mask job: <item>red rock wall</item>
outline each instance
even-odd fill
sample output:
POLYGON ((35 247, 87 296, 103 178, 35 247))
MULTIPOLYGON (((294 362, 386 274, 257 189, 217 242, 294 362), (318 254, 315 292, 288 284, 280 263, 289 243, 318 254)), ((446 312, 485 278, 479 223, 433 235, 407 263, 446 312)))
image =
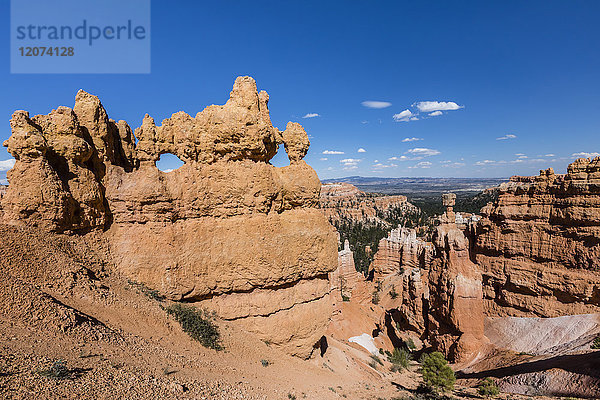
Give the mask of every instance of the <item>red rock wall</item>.
POLYGON ((498 201, 487 205, 482 211, 484 217, 477 226, 475 238, 474 258, 482 269, 484 281, 485 311, 487 315, 535 316, 550 317, 565 315, 600 312, 600 157, 593 160, 580 159, 569 165, 567 175, 555 175, 552 170, 542 171, 538 177, 515 177, 500 186, 498 201))

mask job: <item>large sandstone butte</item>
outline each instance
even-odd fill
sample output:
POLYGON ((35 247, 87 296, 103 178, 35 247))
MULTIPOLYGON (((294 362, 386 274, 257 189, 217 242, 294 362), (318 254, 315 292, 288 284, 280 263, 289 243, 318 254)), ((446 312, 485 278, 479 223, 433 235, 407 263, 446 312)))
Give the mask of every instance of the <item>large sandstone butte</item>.
POLYGON ((326 329, 331 313, 328 273, 336 268, 336 234, 318 208, 320 183, 315 171, 303 161, 309 146, 308 136, 300 124, 290 122, 283 132, 272 126, 267 105, 269 97, 265 91, 258 92, 255 81, 249 77, 238 77, 226 105, 212 105, 192 117, 183 112, 176 113, 158 126, 148 114, 134 134, 126 122, 111 120, 97 97, 83 91, 78 91, 74 108, 60 107, 49 114, 30 117, 26 111, 16 111, 11 120, 12 135, 4 144, 17 162, 8 175, 10 185, 2 201, 5 223, 34 226, 48 231, 83 234, 92 230, 103 230, 116 266, 129 278, 158 290, 172 300, 194 302, 214 310, 224 319, 237 321, 246 330, 294 355, 308 357, 326 329), (167 173, 157 170, 156 161, 164 153, 173 153, 185 163, 180 169, 167 173), (277 168, 269 163, 280 144, 284 145, 290 161, 289 167, 277 168))
POLYGON ((535 177, 512 177, 510 181, 500 186, 498 201, 488 204, 482 211, 484 217, 478 225, 473 252, 475 260, 483 272, 485 308, 486 314, 493 316, 532 316, 547 317, 600 312, 600 158, 590 159, 579 159, 569 165, 565 175, 556 175, 552 169, 545 170, 535 177))

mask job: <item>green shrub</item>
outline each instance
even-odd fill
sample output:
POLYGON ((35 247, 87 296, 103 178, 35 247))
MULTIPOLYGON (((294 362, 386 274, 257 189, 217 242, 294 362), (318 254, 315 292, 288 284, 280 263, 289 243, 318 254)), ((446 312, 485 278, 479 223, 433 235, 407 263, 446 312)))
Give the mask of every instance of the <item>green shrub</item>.
POLYGON ((141 293, 150 298, 157 301, 161 302, 165 300, 165 296, 161 295, 159 291, 157 290, 152 289, 148 288, 145 284, 136 282, 131 280, 128 280, 129 285, 130 285, 135 288, 141 293))
POLYGON ((393 352, 391 354, 387 359, 393 364, 392 369, 393 372, 399 371, 403 369, 407 369, 409 365, 412 358, 411 354, 407 351, 403 349, 394 348, 393 352))
POLYGON ((600 349, 600 336, 599 336, 595 338, 591 346, 592 349, 600 349))
POLYGON ((65 362, 61 360, 55 360, 52 364, 48 369, 38 371, 39 375, 54 379, 72 379, 73 375, 67 367, 65 362))
POLYGON ((488 397, 494 397, 498 395, 499 394, 499 390, 497 385, 494 380, 488 377, 481 381, 477 387, 478 393, 483 396, 488 397))
POLYGON ((452 390, 456 379, 453 371, 448 364, 441 352, 434 352, 427 355, 423 358, 422 369, 423 378, 426 384, 436 389, 443 391, 452 390))
POLYGON ((263 367, 267 367, 271 364, 270 363, 268 360, 264 359, 263 360, 262 358, 261 363, 263 367))
POLYGON ((372 303, 376 305, 379 303, 380 299, 379 293, 376 289, 372 294, 372 303))
POLYGON ((181 324, 183 331, 189 334, 193 339, 198 341, 204 346, 218 351, 223 349, 221 342, 220 333, 217 326, 212 322, 213 316, 202 310, 199 310, 193 307, 180 304, 175 304, 164 308, 167 313, 171 315, 181 324))
POLYGON ((405 343, 409 350, 413 351, 416 350, 416 346, 412 338, 408 338, 405 343))
POLYGON ((379 358, 380 357, 374 354, 370 354, 372 355, 370 356, 373 361, 381 365, 383 365, 383 363, 381 359, 379 358))

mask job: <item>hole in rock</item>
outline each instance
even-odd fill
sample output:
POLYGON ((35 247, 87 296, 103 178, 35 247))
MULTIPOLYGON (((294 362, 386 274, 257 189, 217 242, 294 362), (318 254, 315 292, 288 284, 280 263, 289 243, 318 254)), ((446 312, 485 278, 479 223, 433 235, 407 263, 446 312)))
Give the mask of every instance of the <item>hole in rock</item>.
POLYGON ((279 145, 278 150, 276 154, 270 161, 271 164, 277 167, 284 167, 290 165, 289 160, 283 144, 279 145))
POLYGON ((167 173, 171 172, 179 168, 185 164, 179 158, 173 154, 169 153, 161 154, 159 159, 156 163, 156 167, 161 171, 167 173))

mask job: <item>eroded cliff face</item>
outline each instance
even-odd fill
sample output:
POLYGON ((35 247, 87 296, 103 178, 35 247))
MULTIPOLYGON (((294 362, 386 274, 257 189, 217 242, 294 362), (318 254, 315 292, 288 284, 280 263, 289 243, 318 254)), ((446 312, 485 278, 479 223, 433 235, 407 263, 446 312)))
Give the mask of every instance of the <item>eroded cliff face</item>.
POLYGON ((498 201, 487 205, 482 211, 484 217, 477 227, 473 252, 475 260, 482 270, 484 279, 485 313, 492 316, 530 316, 553 317, 567 315, 600 312, 600 158, 590 159, 580 159, 569 165, 566 175, 556 175, 552 169, 542 171, 538 177, 514 177, 507 183, 501 185, 498 201))
POLYGON ((408 202, 407 197, 402 195, 380 195, 363 192, 353 185, 346 183, 332 183, 330 184, 324 184, 321 189, 320 200, 320 208, 330 221, 334 222, 343 219, 354 221, 367 222, 382 222, 381 217, 385 217, 393 210, 400 213, 418 212, 418 208, 412 204, 408 202))
POLYGON ((8 175, 10 186, 2 201, 5 223, 32 226, 58 232, 84 232, 97 228, 104 229, 117 267, 130 278, 158 290, 170 299, 194 302, 216 311, 223 318, 236 321, 247 330, 297 356, 308 357, 324 332, 331 314, 327 274, 337 267, 336 233, 318 209, 320 182, 314 170, 303 161, 309 145, 308 136, 299 124, 290 122, 283 133, 271 125, 267 92, 258 92, 252 77, 238 77, 226 105, 211 105, 193 117, 179 111, 158 126, 148 114, 134 134, 125 121, 111 121, 97 97, 82 91, 77 94, 74 108, 60 107, 49 114, 30 117, 26 111, 16 111, 11 119, 12 135, 4 144, 17 161, 8 175), (171 173, 160 172, 155 164, 163 153, 175 153, 185 164, 171 173), (283 143, 291 163, 288 167, 277 168, 268 163, 283 143))

